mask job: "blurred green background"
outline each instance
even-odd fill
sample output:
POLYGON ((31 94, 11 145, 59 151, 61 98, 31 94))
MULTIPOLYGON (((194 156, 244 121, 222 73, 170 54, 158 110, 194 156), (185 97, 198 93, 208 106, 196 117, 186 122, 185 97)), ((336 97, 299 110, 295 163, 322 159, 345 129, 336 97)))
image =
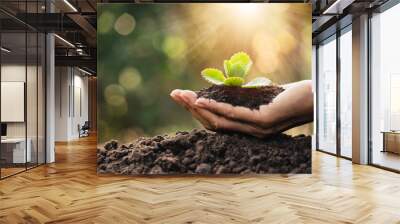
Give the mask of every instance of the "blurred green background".
MULTIPOLYGON (((222 62, 238 51, 246 51, 254 61, 248 79, 263 75, 280 84, 311 78, 311 4, 223 3, 186 3, 184 4, 98 4, 98 97, 99 119, 98 138, 100 144, 113 138, 127 143, 140 136, 149 136, 174 132, 178 130, 189 130, 200 125, 191 117, 189 113, 171 100, 169 94, 174 88, 199 90, 210 85, 200 78, 200 71, 207 67, 214 67, 223 70, 222 62)), ((309 134, 311 130, 311 124, 294 131, 309 134)))

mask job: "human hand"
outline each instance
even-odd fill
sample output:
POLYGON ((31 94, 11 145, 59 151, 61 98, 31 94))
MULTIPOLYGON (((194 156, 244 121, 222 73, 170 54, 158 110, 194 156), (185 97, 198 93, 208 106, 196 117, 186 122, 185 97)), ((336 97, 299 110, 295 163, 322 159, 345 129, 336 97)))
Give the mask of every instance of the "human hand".
POLYGON ((239 106, 233 106, 227 103, 223 103, 208 99, 202 98, 198 99, 195 92, 188 90, 181 90, 177 89, 172 91, 170 95, 175 101, 189 110, 196 119, 200 121, 205 128, 214 131, 236 131, 262 138, 272 134, 278 133, 309 122, 313 121, 313 100, 312 85, 311 81, 307 80, 282 86, 285 90, 277 96, 274 99, 269 105, 261 105, 258 110, 252 110, 248 108, 239 106))

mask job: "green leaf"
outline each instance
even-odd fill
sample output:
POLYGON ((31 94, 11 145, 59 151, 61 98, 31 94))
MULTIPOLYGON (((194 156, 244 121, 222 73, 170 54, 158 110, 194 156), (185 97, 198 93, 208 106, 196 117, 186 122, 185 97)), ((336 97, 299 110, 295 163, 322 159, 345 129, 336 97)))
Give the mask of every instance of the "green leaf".
POLYGON ((244 83, 244 79, 240 77, 230 77, 228 78, 224 81, 224 83, 225 85, 230 86, 240 86, 244 83))
POLYGON ((223 84, 225 80, 225 76, 224 75, 220 70, 213 68, 207 68, 203 70, 202 70, 201 74, 204 79, 212 84, 214 84, 218 85, 223 84))
POLYGON ((241 87, 246 88, 255 88, 265 86, 267 86, 271 84, 271 80, 268 79, 264 77, 259 77, 257 78, 256 78, 252 80, 246 84, 241 87))
POLYGON ((249 55, 243 52, 238 52, 231 56, 230 61, 232 63, 237 63, 246 64, 251 63, 251 59, 250 59, 249 55))
POLYGON ((229 60, 224 60, 224 68, 226 76, 229 76, 232 64, 231 64, 229 60))
POLYGON ((231 77, 244 77, 246 73, 245 70, 247 69, 241 64, 237 63, 232 65, 231 66, 230 72, 228 76, 231 77))
POLYGON ((248 73, 251 67, 252 63, 250 56, 243 52, 238 52, 231 57, 229 61, 225 62, 224 63, 225 71, 229 77, 245 77, 248 73))

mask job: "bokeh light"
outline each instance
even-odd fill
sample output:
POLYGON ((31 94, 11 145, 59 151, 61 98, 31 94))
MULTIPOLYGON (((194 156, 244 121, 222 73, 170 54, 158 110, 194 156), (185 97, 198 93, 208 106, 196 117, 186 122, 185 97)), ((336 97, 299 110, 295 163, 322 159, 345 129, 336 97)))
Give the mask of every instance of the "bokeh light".
POLYGON ((126 102, 125 97, 125 91, 120 85, 114 84, 110 84, 105 88, 104 93, 105 99, 107 103, 108 104, 112 106, 120 106, 122 105, 126 102))
POLYGON ((98 32, 103 34, 108 32, 112 29, 114 22, 115 18, 113 14, 111 12, 105 11, 99 16, 98 21, 98 25, 97 30, 98 32))
POLYGON ((136 23, 134 17, 131 15, 127 13, 124 13, 117 19, 114 25, 114 29, 121 35, 125 36, 130 34, 135 28, 136 23))
POLYGON ((186 44, 184 40, 180 37, 176 36, 169 36, 164 40, 163 45, 163 47, 162 47, 165 54, 169 57, 173 59, 176 59, 183 58, 186 50, 186 44))
POLYGON ((127 90, 130 91, 135 90, 140 84, 142 79, 140 74, 138 70, 136 68, 132 67, 128 67, 123 70, 119 76, 119 84, 127 90))

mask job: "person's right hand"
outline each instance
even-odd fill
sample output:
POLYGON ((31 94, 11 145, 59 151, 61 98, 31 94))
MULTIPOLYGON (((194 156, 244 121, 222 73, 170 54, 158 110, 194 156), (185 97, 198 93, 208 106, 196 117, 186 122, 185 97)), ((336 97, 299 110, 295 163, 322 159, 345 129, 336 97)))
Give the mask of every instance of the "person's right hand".
POLYGON ((171 92, 171 96, 175 101, 189 110, 196 119, 200 121, 205 128, 215 131, 236 131, 262 138, 272 134, 278 133, 309 122, 313 121, 313 98, 311 81, 302 81, 282 86, 285 90, 281 93, 268 105, 263 105, 257 110, 252 110, 248 108, 239 106, 235 106, 225 103, 217 102, 213 100, 202 98, 197 99, 196 93, 189 90, 180 90, 176 89, 171 92))

